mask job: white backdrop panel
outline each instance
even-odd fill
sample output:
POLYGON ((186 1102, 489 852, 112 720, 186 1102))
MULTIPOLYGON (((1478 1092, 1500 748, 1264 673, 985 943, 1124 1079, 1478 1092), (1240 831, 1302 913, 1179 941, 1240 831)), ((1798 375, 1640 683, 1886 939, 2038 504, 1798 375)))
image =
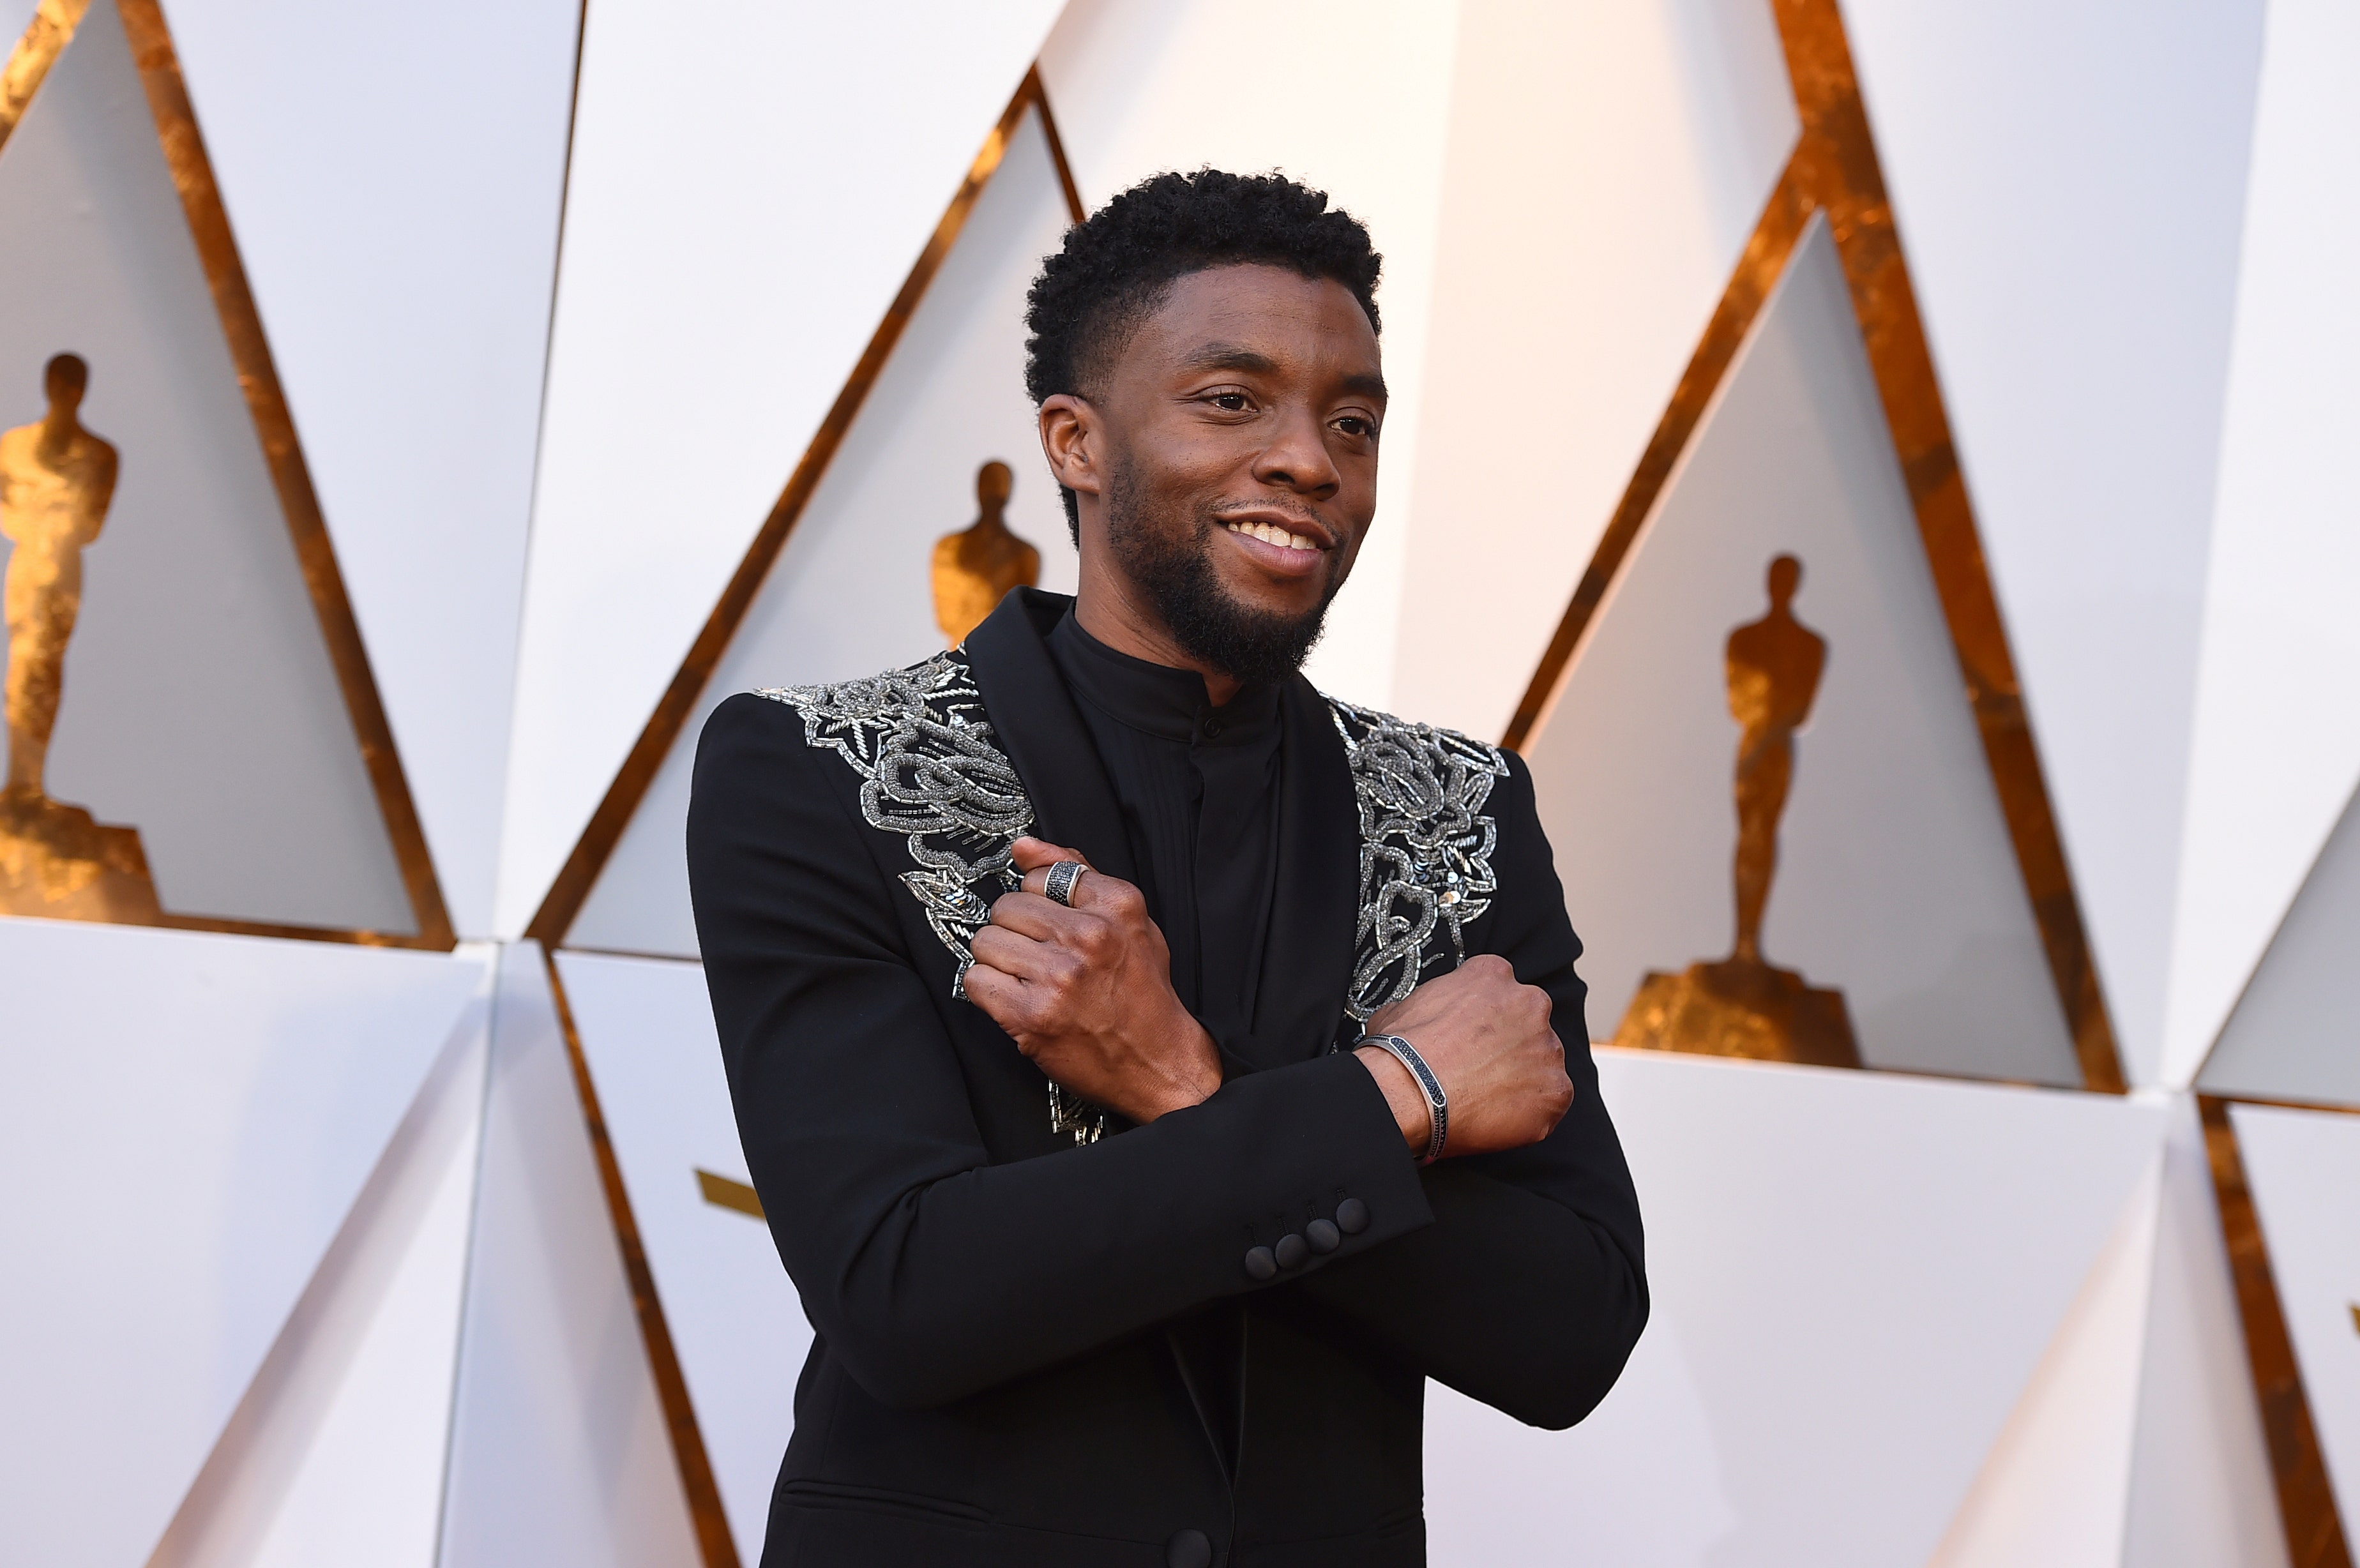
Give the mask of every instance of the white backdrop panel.
POLYGON ((2288 1551, 2220 1222, 2205 1138, 2192 1097, 2183 1093, 2171 1096, 2153 1282, 2145 1325, 2138 1418, 2121 1568, 2288 1568, 2288 1551))
POLYGON ((1489 738, 1502 734, 1724 287, 1797 129, 1778 37, 1766 0, 1648 0, 1643 4, 1542 5, 1521 0, 1463 0, 1436 267, 1435 308, 1415 493, 1412 499, 1395 699, 1404 713, 1489 738))
POLYGON ((2035 0, 1929 5, 1919 0, 1848 0, 1842 7, 1898 225, 2087 917, 2096 960, 2133 1081, 2157 1077, 2213 488, 2263 8, 2248 0, 2204 0, 2161 8, 2141 0, 2092 0, 2064 7, 2035 0))
POLYGON ((1941 1541, 1928 1568, 2081 1568, 2121 1562, 2137 1423, 2141 1358, 2161 1198, 2162 1150, 2158 1145, 2120 1214, 2114 1229, 1941 1541))
POLYGON ((759 1219, 705 1202, 695 1176, 700 1169, 742 1182, 748 1181, 700 964, 562 953, 561 972, 702 1434, 743 1561, 759 1558, 772 1489, 793 1423, 792 1398, 813 1334, 767 1228, 759 1219))
POLYGON ((2207 592, 2163 1066, 2166 1081, 2185 1082, 2195 1070, 2360 774, 2360 705, 2352 702, 2351 671, 2360 665, 2360 505, 2348 474, 2351 433, 2360 428, 2360 307, 2344 258, 2360 252, 2360 164, 2347 155, 2360 139, 2360 11, 2337 0, 2271 0, 2267 13, 2207 592))
POLYGON ((347 0, 170 0, 168 17, 213 165, 454 924, 466 935, 488 932, 520 593, 574 74, 579 0, 428 1, 388 11, 347 0))
POLYGON ((1600 1073, 1646 1209, 1653 1318, 1623 1380, 1588 1421, 1564 1433, 1543 1433, 1430 1385, 1426 1449, 1429 1533, 1437 1566, 1562 1560, 1568 1519, 1579 1521, 1579 1551, 1622 1568, 1824 1568, 1923 1563, 1931 1554, 2153 1159, 2162 1131, 2159 1111, 2124 1099, 1600 1050, 1600 1073))
POLYGON ((331 1561, 342 1568, 424 1568, 432 1563, 439 1527, 488 1051, 489 985, 479 987, 180 1507, 147 1568, 302 1568, 331 1561))
POLYGON ((12 1284, 0 1312, 0 1560, 116 1568, 150 1552, 319 1262, 486 968, 480 953, 436 954, 91 925, 0 920, 0 995, 6 996, 7 1046, 0 1062, 0 1256, 10 1258, 12 1284))
POLYGON ((1056 489, 1040 458, 1033 409, 1023 389, 1024 297, 1043 255, 1055 248, 1068 220, 1038 117, 1028 113, 796 528, 567 937, 571 945, 695 957, 697 951, 682 848, 695 745, 706 713, 730 694, 757 688, 859 677, 923 659, 944 646, 932 604, 931 558, 935 539, 975 520, 975 471, 992 457, 1007 461, 1018 475, 1007 516, 1011 528, 1041 549, 1043 587, 1072 593, 1078 571, 1056 489))
POLYGON ((1783 550, 1804 562, 1795 614, 1830 643, 1810 724, 1800 735, 1763 942, 1769 957, 1844 994, 1868 1064, 2078 1084, 2081 1079, 1830 238, 1815 220, 1596 618, 1529 755, 1591 989, 1590 1032, 1611 1039, 1646 969, 1672 971, 1729 952, 1733 919, 1732 770, 1739 731, 1728 714, 1722 645, 1730 629, 1765 612, 1765 567, 1783 550))
POLYGON ((1041 65, 1086 203, 1093 207, 1154 172, 1209 165, 1244 173, 1277 169, 1329 192, 1336 204, 1367 223, 1385 263, 1379 298, 1390 402, 1382 431, 1382 481, 1374 525, 1307 669, 1320 687, 1354 701, 1391 707, 1426 368, 1450 85, 1459 5, 1433 0, 1299 0, 1280 7, 1244 0, 1073 0, 1043 49, 1041 65), (1281 89, 1255 61, 1317 61, 1317 69, 1289 69, 1281 89))
POLYGON ((2360 1208, 2352 1199, 2360 1190, 2360 1116, 2233 1105, 2229 1112, 2328 1476, 2345 1527, 2360 1516, 2360 1208))
POLYGON ((119 447, 120 478, 103 535, 86 552, 82 612, 65 662, 65 695, 49 760, 50 794, 139 829, 163 906, 176 912, 408 931, 415 927, 390 844, 115 5, 93 3, 0 158, 0 425, 17 426, 43 417, 42 370, 51 354, 71 349, 90 363, 84 424, 119 447))
POLYGON ((569 1568, 704 1568, 539 947, 524 942, 502 949, 441 1538, 438 1568, 512 1568, 520 1563, 563 1563, 569 1568))
POLYGON ((585 38, 519 660, 497 916, 504 931, 520 930, 574 842, 1021 79, 1056 9, 1053 0, 878 6, 774 5, 748 1, 689 13, 654 0, 607 0, 591 10, 585 38))
POLYGON ((2353 978, 2360 967, 2360 797, 2355 795, 2325 845, 2203 1065, 2199 1083, 2210 1093, 2360 1105, 2360 1025, 2354 1011, 2353 978))

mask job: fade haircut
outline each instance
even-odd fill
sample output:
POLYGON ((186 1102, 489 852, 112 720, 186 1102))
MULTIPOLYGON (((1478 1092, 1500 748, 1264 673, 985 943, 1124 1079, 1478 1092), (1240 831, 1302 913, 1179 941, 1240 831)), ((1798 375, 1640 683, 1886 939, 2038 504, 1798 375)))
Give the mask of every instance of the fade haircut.
MULTIPOLYGON (((1229 265, 1261 264, 1291 268, 1307 278, 1334 280, 1350 291, 1376 332, 1381 320, 1374 296, 1382 265, 1364 225, 1347 212, 1329 209, 1328 195, 1275 173, 1247 177, 1205 168, 1192 173, 1164 172, 1131 187, 1066 234, 1061 250, 1047 257, 1029 293, 1026 387, 1036 406, 1057 393, 1093 397, 1134 331, 1164 303, 1175 281, 1185 276, 1229 265)), ((1078 545, 1078 503, 1074 491, 1060 487, 1070 531, 1078 545)))

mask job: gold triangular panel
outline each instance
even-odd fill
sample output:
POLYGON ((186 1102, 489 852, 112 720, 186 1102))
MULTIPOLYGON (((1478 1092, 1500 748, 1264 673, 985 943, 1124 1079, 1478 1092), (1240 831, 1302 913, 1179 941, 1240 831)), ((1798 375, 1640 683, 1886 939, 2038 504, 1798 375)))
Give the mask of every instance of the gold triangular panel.
POLYGON ((0 798, 0 909, 8 912, 448 945, 448 925, 159 13, 150 0, 94 0, 75 22, 72 5, 49 5, 20 44, 10 83, 34 87, 0 157, 0 553, 5 556, 8 789, 0 798))

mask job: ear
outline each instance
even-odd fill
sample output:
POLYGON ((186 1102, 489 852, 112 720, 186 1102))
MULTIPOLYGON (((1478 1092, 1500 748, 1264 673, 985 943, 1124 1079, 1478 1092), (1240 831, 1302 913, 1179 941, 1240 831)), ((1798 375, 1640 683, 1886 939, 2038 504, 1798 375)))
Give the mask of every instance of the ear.
POLYGON ((1038 427, 1044 455, 1054 476, 1060 485, 1081 495, 1101 495, 1104 480, 1099 460, 1104 440, 1099 413, 1085 399, 1074 394, 1055 394, 1044 400, 1038 410, 1038 427))

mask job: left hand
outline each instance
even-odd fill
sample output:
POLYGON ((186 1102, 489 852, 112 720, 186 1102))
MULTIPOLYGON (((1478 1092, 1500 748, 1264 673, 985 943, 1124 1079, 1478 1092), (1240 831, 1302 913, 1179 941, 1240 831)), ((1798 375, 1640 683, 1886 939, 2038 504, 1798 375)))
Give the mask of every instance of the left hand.
POLYGON ((966 994, 1012 1037, 1021 1051, 1063 1088, 1140 1123, 1202 1102, 1223 1082, 1217 1046, 1181 1003, 1171 985, 1169 949, 1136 886, 1093 870, 1082 875, 1068 909, 1047 898, 1043 890, 1050 865, 1084 856, 1041 840, 1023 836, 1011 846, 1012 862, 1024 875, 1022 890, 1003 895, 993 906, 991 923, 976 934, 966 994))

